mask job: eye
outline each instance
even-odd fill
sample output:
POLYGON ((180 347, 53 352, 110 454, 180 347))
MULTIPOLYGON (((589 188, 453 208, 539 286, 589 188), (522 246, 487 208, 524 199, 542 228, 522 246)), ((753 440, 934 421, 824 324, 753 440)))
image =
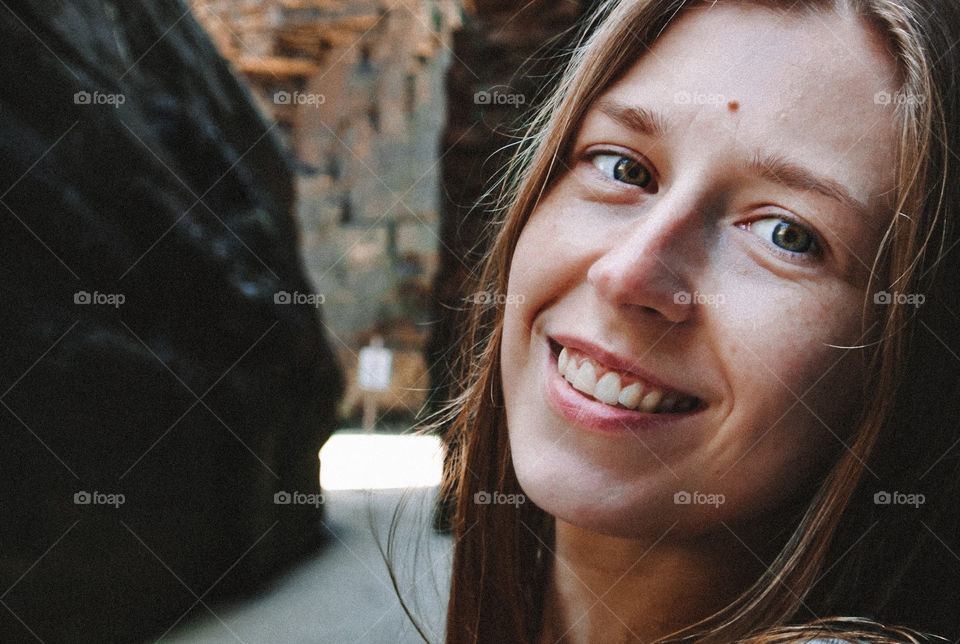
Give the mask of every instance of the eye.
POLYGON ((653 182, 652 172, 641 162, 635 159, 618 154, 609 154, 602 153, 592 156, 591 163, 605 175, 617 181, 641 188, 648 188, 653 182))
POLYGON ((814 234, 806 228, 795 222, 777 217, 769 217, 756 220, 746 225, 745 227, 762 238, 768 240, 781 249, 793 253, 802 254, 814 252, 819 249, 814 234))

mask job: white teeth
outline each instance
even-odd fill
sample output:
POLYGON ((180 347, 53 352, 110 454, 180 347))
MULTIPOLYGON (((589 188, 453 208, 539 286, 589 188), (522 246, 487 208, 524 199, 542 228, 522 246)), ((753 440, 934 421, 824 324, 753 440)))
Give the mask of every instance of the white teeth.
POLYGON ((613 372, 608 372, 599 379, 596 385, 593 396, 600 401, 610 405, 614 405, 618 402, 618 398, 621 394, 621 383, 620 376, 613 372))
POLYGON ((635 409, 641 400, 643 392, 642 386, 638 383, 634 383, 622 389, 618 396, 618 402, 625 407, 629 409, 635 409))
POLYGON ((576 376, 579 370, 575 360, 571 357, 569 357, 563 373, 564 377, 570 382, 572 383, 576 376))
POLYGON ((656 389, 646 394, 640 404, 641 411, 648 413, 654 411, 662 398, 662 393, 656 389))
POLYGON ((560 353, 558 359, 558 370, 561 375, 565 374, 570 357, 568 352, 566 348, 563 348, 560 353))
POLYGON ((597 382, 596 371, 593 365, 589 360, 585 360, 578 370, 571 384, 576 389, 588 395, 593 396, 597 382))
POLYGON ((652 389, 645 393, 643 382, 634 382, 623 388, 621 376, 613 371, 607 371, 597 380, 597 368, 590 359, 584 358, 578 367, 576 358, 563 347, 557 359, 558 372, 577 390, 606 404, 614 406, 619 403, 622 407, 647 413, 664 413, 689 411, 697 404, 695 399, 684 397, 679 399, 674 393, 665 397, 663 391, 652 389))

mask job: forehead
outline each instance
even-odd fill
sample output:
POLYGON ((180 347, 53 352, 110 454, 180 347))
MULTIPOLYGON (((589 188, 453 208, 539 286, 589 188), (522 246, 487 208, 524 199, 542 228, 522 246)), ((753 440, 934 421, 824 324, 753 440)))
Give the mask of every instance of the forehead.
POLYGON ((754 89, 756 96, 779 99, 775 107, 788 108, 804 105, 809 108, 836 101, 850 102, 860 98, 858 90, 865 84, 894 83, 896 70, 880 36, 861 18, 849 12, 819 11, 788 12, 745 3, 719 3, 690 8, 676 20, 655 43, 643 61, 646 73, 680 73, 705 84, 741 83, 746 90, 754 89))
POLYGON ((897 141, 893 103, 877 97, 895 94, 897 73, 892 58, 885 52, 881 38, 854 14, 830 12, 787 13, 748 4, 717 4, 690 9, 674 22, 643 57, 604 96, 620 104, 641 107, 664 116, 665 143, 673 134, 684 133, 688 144, 699 143, 701 148, 714 144, 746 156, 758 152, 811 166, 844 182, 862 203, 872 203, 880 193, 890 193, 894 187, 897 141))

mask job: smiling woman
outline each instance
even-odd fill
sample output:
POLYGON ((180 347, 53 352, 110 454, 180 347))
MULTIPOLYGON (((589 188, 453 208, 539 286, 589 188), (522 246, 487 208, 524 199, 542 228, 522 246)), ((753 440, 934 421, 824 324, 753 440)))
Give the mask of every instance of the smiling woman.
POLYGON ((960 379, 956 255, 957 177, 952 150, 960 147, 957 87, 960 15, 952 0, 693 2, 649 0, 604 2, 551 99, 538 114, 510 170, 503 196, 504 216, 477 289, 507 294, 516 304, 478 306, 464 345, 463 395, 451 406, 458 467, 446 483, 458 495, 455 554, 447 642, 806 642, 833 636, 852 641, 918 641, 908 628, 960 638, 960 542, 957 525, 957 396, 960 379), (497 494, 526 499, 524 503, 496 504, 497 494))

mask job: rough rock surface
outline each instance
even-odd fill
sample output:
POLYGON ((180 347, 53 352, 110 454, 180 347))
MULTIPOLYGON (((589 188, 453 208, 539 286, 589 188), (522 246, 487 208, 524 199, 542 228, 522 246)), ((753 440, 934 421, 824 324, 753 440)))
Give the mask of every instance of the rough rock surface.
POLYGON ((290 174, 279 142, 181 1, 54 0, 43 3, 11 3, 0 10, 0 36, 5 60, 0 101, 0 330, 5 352, 0 364, 0 495, 0 641, 132 641, 165 632, 187 609, 202 610, 212 596, 248 590, 318 542, 320 507, 274 503, 277 492, 319 495, 316 452, 331 429, 342 377, 320 330, 318 309, 310 304, 284 304, 282 295, 310 293, 297 253, 290 174))

